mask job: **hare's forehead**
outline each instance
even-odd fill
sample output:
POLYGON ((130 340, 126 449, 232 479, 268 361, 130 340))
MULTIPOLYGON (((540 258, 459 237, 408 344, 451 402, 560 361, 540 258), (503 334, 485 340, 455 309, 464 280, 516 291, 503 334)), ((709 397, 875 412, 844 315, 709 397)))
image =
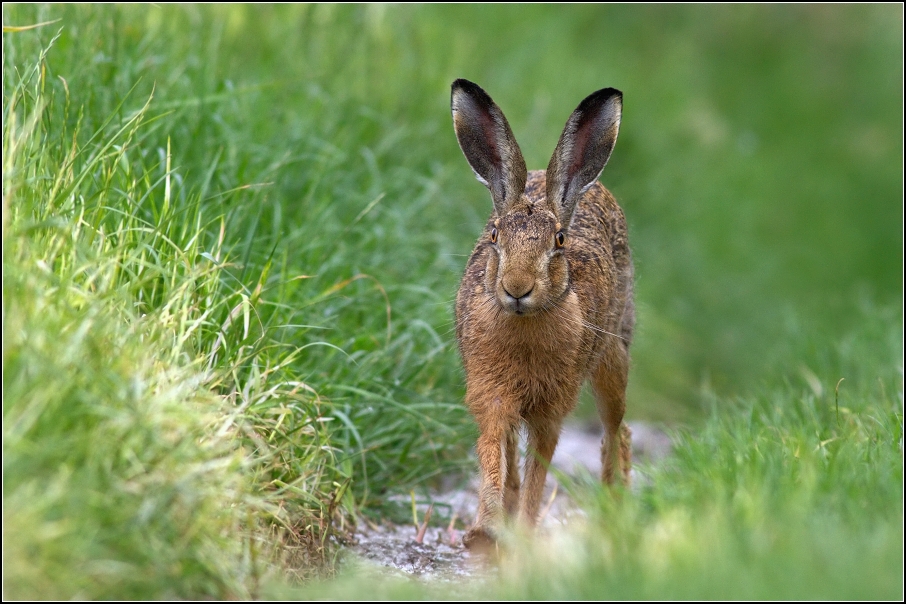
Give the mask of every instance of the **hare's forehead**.
POLYGON ((549 234, 557 230, 556 217, 547 209, 536 204, 519 207, 509 212, 499 220, 499 229, 506 233, 523 233, 531 235, 549 234))

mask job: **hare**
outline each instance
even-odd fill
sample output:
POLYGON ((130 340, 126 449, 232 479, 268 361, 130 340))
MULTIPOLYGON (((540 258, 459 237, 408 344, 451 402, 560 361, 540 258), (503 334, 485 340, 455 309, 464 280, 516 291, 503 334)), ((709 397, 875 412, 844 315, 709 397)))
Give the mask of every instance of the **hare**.
POLYGON ((452 84, 451 104, 455 132, 461 149, 479 181, 490 189, 494 210, 469 259, 456 299, 456 333, 466 375, 466 403, 481 432, 476 446, 481 476, 477 519, 462 541, 467 547, 481 550, 493 545, 505 518, 517 516, 522 526, 535 526, 547 471, 566 415, 576 406, 583 381, 590 378, 605 431, 602 447, 602 481, 628 484, 631 459, 630 432, 623 420, 629 364, 629 348, 634 324, 633 273, 624 215, 611 193, 596 181, 614 148, 621 120, 622 92, 612 88, 601 89, 584 99, 568 120, 546 171, 529 171, 504 114, 483 89, 462 78, 452 84), (528 449, 524 484, 521 489, 518 463, 518 430, 525 423, 528 449))

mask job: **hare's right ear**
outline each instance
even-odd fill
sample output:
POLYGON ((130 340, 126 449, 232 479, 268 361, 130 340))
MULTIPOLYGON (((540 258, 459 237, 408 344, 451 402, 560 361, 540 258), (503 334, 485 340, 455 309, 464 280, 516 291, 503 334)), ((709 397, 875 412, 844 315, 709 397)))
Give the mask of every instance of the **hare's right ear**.
POLYGON ((506 119, 499 108, 482 88, 465 79, 457 79, 452 85, 451 106, 455 131, 460 147, 479 181, 489 188, 497 215, 502 217, 511 205, 519 200, 523 194, 527 176, 526 164, 506 119))
POLYGON ((613 88, 606 88, 593 93, 583 100, 568 120, 548 167, 546 175, 547 199, 565 226, 569 224, 579 198, 597 180, 610 156, 616 141, 620 125, 622 109, 622 92, 613 88))

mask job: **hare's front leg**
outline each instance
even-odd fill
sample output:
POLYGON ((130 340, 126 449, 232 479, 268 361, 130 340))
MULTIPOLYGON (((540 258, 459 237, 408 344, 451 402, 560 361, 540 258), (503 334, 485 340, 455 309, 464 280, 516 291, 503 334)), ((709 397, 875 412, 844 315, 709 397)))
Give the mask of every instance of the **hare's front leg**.
POLYGON ((509 431, 506 437, 505 465, 506 469, 505 478, 504 505, 504 511, 507 518, 511 518, 515 516, 518 510, 520 489, 520 478, 518 464, 518 443, 519 437, 518 428, 514 426, 509 431))
POLYGON ((490 405, 477 406, 470 404, 480 432, 476 447, 480 471, 479 505, 475 524, 463 538, 463 544, 470 548, 485 549, 494 544, 498 530, 503 523, 505 511, 509 513, 514 506, 512 491, 518 492, 519 485, 518 468, 515 463, 517 438, 515 414, 510 411, 512 406, 505 403, 501 396, 490 397, 490 405))

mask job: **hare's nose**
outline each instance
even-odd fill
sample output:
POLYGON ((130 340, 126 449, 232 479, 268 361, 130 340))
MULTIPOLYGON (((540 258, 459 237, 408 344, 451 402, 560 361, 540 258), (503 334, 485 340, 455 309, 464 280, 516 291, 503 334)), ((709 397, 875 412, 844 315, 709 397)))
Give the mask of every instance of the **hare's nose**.
POLYGON ((506 294, 515 299, 519 300, 529 295, 532 291, 534 287, 534 280, 515 277, 505 276, 502 281, 502 286, 506 294))

